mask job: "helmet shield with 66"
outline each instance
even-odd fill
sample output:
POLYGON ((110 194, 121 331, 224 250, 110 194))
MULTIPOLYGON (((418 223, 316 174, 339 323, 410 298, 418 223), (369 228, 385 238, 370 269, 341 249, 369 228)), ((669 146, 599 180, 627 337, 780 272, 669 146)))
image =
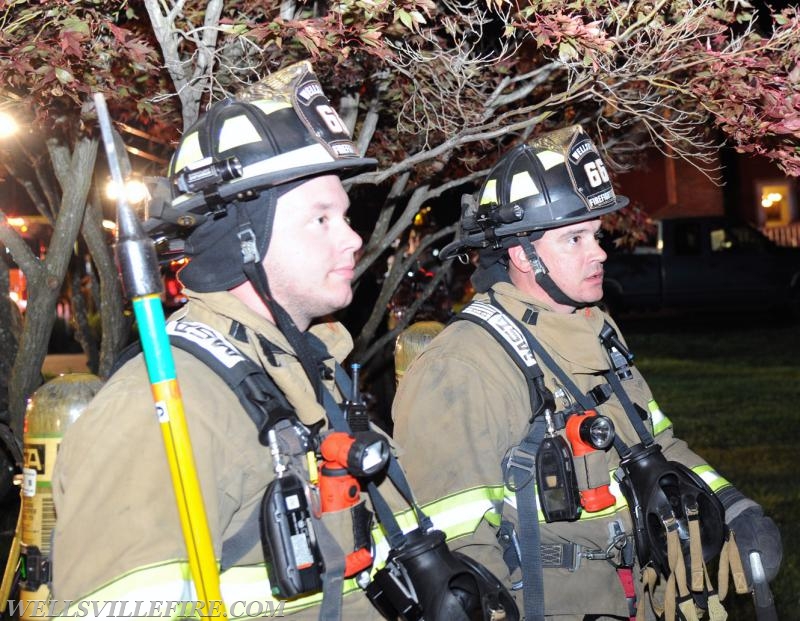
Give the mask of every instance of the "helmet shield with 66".
POLYGON ((464 197, 458 237, 441 251, 444 259, 463 253, 468 248, 507 248, 517 244, 517 237, 600 217, 628 205, 628 198, 616 196, 604 163, 595 145, 580 126, 574 125, 538 136, 526 144, 518 145, 502 157, 488 175, 476 197, 464 197))

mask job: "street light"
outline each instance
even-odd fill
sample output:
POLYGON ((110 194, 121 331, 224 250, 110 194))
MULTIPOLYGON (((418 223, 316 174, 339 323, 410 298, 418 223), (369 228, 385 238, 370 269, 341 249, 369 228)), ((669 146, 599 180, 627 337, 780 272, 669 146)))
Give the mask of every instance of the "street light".
POLYGON ((2 111, 0 111, 0 139, 4 139, 16 134, 19 129, 19 125, 12 115, 2 111))
MULTIPOLYGON (((131 178, 124 182, 124 190, 128 205, 136 206, 148 199, 150 194, 146 185, 141 179, 131 178)), ((115 201, 118 195, 118 187, 113 180, 109 180, 106 186, 106 195, 108 199, 115 201)))

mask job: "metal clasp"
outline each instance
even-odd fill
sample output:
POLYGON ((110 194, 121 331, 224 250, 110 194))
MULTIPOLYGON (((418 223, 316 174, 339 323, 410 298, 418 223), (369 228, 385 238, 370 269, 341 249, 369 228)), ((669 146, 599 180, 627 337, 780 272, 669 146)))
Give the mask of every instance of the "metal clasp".
POLYGON ((526 451, 518 445, 510 448, 505 459, 504 477, 504 485, 514 492, 527 486, 535 476, 535 455, 526 451), (527 472, 527 476, 523 482, 518 485, 511 475, 513 467, 527 472))
POLYGON ((239 239, 241 248, 242 258, 244 264, 253 263, 257 263, 260 259, 260 257, 257 246, 257 242, 255 234, 251 228, 248 225, 246 228, 240 229, 237 235, 239 239))

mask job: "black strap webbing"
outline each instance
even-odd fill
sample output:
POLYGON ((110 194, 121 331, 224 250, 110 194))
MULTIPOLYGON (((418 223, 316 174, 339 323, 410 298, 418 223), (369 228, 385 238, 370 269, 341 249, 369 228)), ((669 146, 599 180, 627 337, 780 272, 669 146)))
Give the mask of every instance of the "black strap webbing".
POLYGON ((274 300, 270 293, 267 276, 255 245, 256 237, 243 209, 237 210, 239 221, 239 237, 242 243, 243 265, 243 271, 262 301, 272 314, 276 324, 292 347, 314 391, 318 403, 322 404, 322 384, 320 374, 320 362, 309 349, 306 334, 298 329, 288 312, 274 300))
MULTIPOLYGON (((370 481, 366 486, 373 506, 381 523, 386 530, 388 539, 393 549, 401 549, 405 544, 406 538, 390 507, 381 494, 374 482, 370 481)), ((432 528, 432 521, 416 503, 410 486, 401 467, 394 454, 390 453, 387 474, 391 482, 414 511, 420 528, 426 532, 432 528)), ((324 403, 331 427, 337 431, 351 432, 350 427, 339 405, 328 392, 324 391, 324 403)), ((342 367, 337 364, 335 371, 335 381, 342 395, 352 394, 351 380, 342 367)))
MULTIPOLYGON (((646 447, 652 444, 654 439, 645 426, 635 407, 628 396, 614 370, 609 370, 604 375, 613 392, 617 397, 635 431, 646 447)), ((543 364, 549 368, 584 410, 592 409, 594 405, 589 397, 582 393, 572 380, 535 338, 531 337, 530 345, 535 354, 540 358, 543 364)), ((623 456, 629 454, 630 450, 619 437, 615 436, 614 445, 619 455, 623 456)))
MULTIPOLYGON (((645 446, 649 446, 655 442, 654 438, 647 429, 641 417, 625 391, 617 375, 614 371, 610 371, 605 374, 607 381, 608 381, 626 413, 629 420, 645 446)), ((620 452, 621 456, 627 455, 631 450, 626 448, 624 453, 620 452)))
MULTIPOLYGON (((259 440, 264 446, 268 445, 267 433, 282 419, 296 417, 294 409, 263 368, 244 355, 220 334, 204 324, 188 321, 169 322, 167 329, 171 343, 193 355, 220 376, 234 392, 258 430, 259 440)), ((318 618, 322 621, 340 621, 342 608, 342 585, 344 576, 345 558, 344 552, 322 521, 314 518, 314 526, 325 569, 323 576, 323 595, 318 618)), ((259 539, 259 510, 257 506, 246 519, 242 527, 222 543, 221 571, 230 568, 252 548, 252 542, 259 539)))
MULTIPOLYGON (((277 421, 294 415, 294 410, 280 390, 260 366, 244 355, 218 332, 201 323, 184 320, 168 322, 166 328, 171 345, 190 354, 205 364, 229 386, 257 428, 260 442, 267 447, 267 432, 277 421)), ((111 375, 141 352, 141 343, 137 340, 122 351, 112 368, 111 375)))
POLYGON ((544 375, 531 349, 527 335, 528 331, 523 329, 521 325, 491 303, 480 301, 474 301, 469 304, 457 315, 455 319, 467 320, 486 329, 509 355, 519 368, 525 377, 528 385, 532 414, 531 419, 537 414, 543 401, 536 384, 543 379, 544 375))
MULTIPOLYGON (((184 320, 167 323, 166 328, 171 345, 190 354, 202 362, 224 381, 234 393, 258 431, 259 440, 264 446, 268 446, 267 431, 282 419, 294 417, 294 409, 263 368, 243 354, 221 334, 202 323, 184 320)), ((259 505, 250 512, 240 529, 221 543, 220 573, 225 571, 236 564, 253 546, 259 539, 259 505)), ((122 352, 116 362, 112 373, 141 352, 141 343, 137 340, 122 352)))
POLYGON ((507 467, 514 479, 517 504, 522 577, 524 586, 523 599, 526 620, 535 621, 544 621, 544 587, 541 560, 541 544, 535 487, 533 483, 535 479, 535 458, 545 434, 546 424, 544 417, 538 416, 532 423, 526 436, 519 445, 517 453, 508 462, 507 467))
POLYGON ((543 621, 545 608, 539 525, 535 487, 535 460, 546 430, 544 417, 536 415, 544 399, 536 385, 543 379, 543 374, 530 347, 529 333, 518 322, 491 303, 475 300, 462 310, 456 318, 467 320, 486 329, 517 364, 526 379, 529 388, 532 419, 527 435, 511 452, 505 466, 513 481, 517 504, 519 534, 520 560, 524 588, 523 595, 525 618, 529 621, 543 621))
MULTIPOLYGON (((590 398, 583 393, 566 373, 555 361, 552 357, 537 340, 531 335, 530 342, 530 346, 545 366, 550 369, 570 394, 584 410, 589 410, 594 408, 594 404, 590 398)), ((629 449, 619 437, 615 434, 614 441, 614 445, 619 454, 622 455, 629 453, 629 449)))

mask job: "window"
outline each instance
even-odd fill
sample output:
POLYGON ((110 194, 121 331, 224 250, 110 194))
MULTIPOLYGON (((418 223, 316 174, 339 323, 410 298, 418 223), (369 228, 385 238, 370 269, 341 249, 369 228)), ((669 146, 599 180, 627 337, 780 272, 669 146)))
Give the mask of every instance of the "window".
POLYGON ((675 254, 678 256, 693 256, 701 254, 701 248, 699 224, 694 222, 681 222, 675 226, 674 232, 675 236, 675 254))
POLYGON ((792 190, 788 181, 775 180, 757 183, 757 198, 760 202, 761 220, 766 226, 780 226, 788 224, 792 221, 794 215, 792 190))

